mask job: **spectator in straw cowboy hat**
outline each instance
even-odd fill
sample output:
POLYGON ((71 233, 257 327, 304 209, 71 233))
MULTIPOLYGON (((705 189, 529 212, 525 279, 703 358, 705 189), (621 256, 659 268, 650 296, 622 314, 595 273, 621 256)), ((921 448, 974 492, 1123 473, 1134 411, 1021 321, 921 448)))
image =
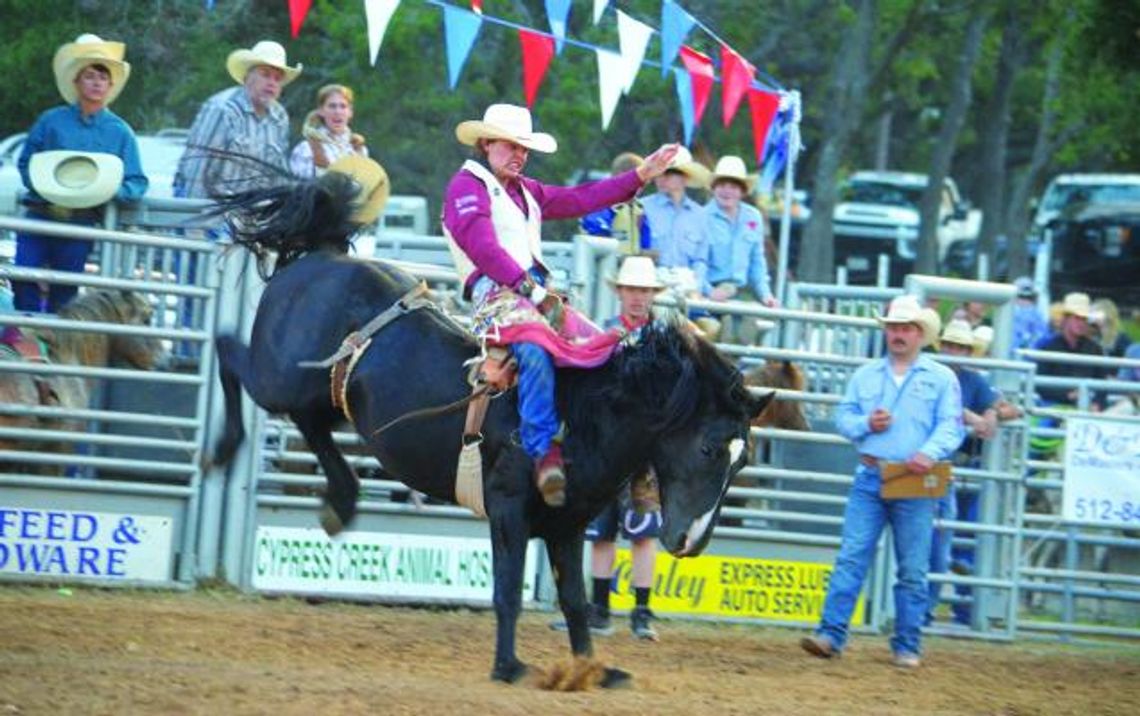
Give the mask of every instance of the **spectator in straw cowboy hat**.
POLYGON ((300 75, 303 65, 289 66, 285 50, 278 42, 262 40, 249 49, 238 49, 229 54, 226 63, 227 72, 239 86, 223 90, 210 97, 201 107, 191 127, 186 149, 179 163, 174 182, 175 196, 198 198, 215 198, 252 189, 264 188, 285 183, 289 175, 289 116, 279 100, 282 89, 300 75))
MULTIPOLYGON (((551 135, 535 131, 528 108, 507 104, 491 104, 481 119, 462 122, 455 128, 459 142, 474 147, 475 156, 467 160, 449 182, 443 202, 443 225, 466 297, 472 298, 484 332, 506 325, 530 322, 529 313, 535 309, 560 333, 567 315, 561 298, 546 289, 548 270, 542 262, 541 233, 543 219, 577 218, 591 211, 632 199, 647 181, 662 173, 679 148, 665 144, 634 169, 606 179, 573 187, 550 186, 522 174, 531 151, 548 154, 557 150, 557 142, 551 135)), ((554 439, 560 428, 554 397, 554 363, 547 349, 532 341, 519 341, 509 346, 519 365, 520 436, 524 450, 535 462, 535 480, 545 502, 555 507, 565 503, 565 478, 560 444, 554 439)))
POLYGON ((936 338, 940 326, 935 312, 922 308, 914 296, 902 295, 891 301, 887 314, 879 319, 886 334, 888 354, 856 369, 836 410, 837 430, 856 445, 860 458, 845 510, 841 544, 832 573, 820 624, 814 636, 804 638, 800 644, 808 653, 821 658, 837 657, 846 645, 850 620, 883 527, 890 523, 898 566, 895 593, 895 632, 890 641, 895 666, 912 669, 920 665, 921 629, 928 603, 926 576, 930 558, 932 528, 936 500, 929 498, 885 499, 881 496, 881 466, 884 461, 904 463, 910 473, 925 474, 956 451, 964 438, 959 382, 952 371, 919 351, 936 338))
POLYGON ((670 270, 683 293, 698 294, 705 283, 708 261, 708 242, 705 234, 704 215, 699 204, 687 196, 686 188, 705 189, 708 185, 708 171, 704 166, 694 161, 690 152, 681 146, 666 171, 655 180, 657 192, 642 200, 652 237, 650 248, 658 266, 670 270))
MULTIPOLYGON (((102 220, 100 206, 109 200, 132 201, 141 198, 149 185, 142 168, 134 132, 126 122, 107 108, 118 96, 130 75, 130 64, 124 61, 125 44, 106 41, 93 34, 84 34, 58 48, 52 64, 58 90, 67 104, 43 112, 29 131, 17 164, 28 193, 26 200, 28 218, 62 221, 82 225, 93 225, 102 220)), ((92 247, 91 240, 18 233, 15 262, 19 266, 81 272, 92 247)), ((52 283, 44 296, 36 282, 13 281, 16 310, 55 312, 75 296, 78 287, 52 283)))
MULTIPOLYGON (((1065 295, 1061 307, 1062 316, 1059 331, 1037 346, 1042 351, 1094 356, 1105 356, 1102 348, 1087 335, 1089 330, 1088 321, 1091 303, 1088 294, 1075 292, 1065 295)), ((1037 375, 1091 379, 1108 378, 1109 371, 1103 367, 1051 361, 1038 361, 1037 375)), ((1042 399, 1054 403, 1073 405, 1077 403, 1079 391, 1075 388, 1038 386, 1037 393, 1042 399)), ((1103 391, 1096 391, 1091 395, 1090 410, 1099 411, 1105 407, 1105 395, 1103 391)))
MULTIPOLYGON (((727 155, 718 160, 711 179, 713 198, 704 208, 706 224, 705 231, 709 244, 709 258, 707 276, 701 291, 714 300, 721 301, 732 299, 760 302, 768 306, 777 306, 778 302, 771 289, 769 271, 765 254, 765 219, 758 209, 742 200, 752 190, 752 179, 747 172, 744 161, 739 156, 727 155)), ((752 343, 757 335, 755 318, 738 317, 733 321, 732 340, 743 343, 752 343)))

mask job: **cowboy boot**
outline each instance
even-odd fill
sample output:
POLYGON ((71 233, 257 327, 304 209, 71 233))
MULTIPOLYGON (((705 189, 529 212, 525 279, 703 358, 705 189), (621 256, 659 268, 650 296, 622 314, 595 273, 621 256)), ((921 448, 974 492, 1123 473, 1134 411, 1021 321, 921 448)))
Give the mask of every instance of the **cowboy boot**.
POLYGON ((646 472, 633 478, 630 485, 630 493, 633 510, 640 515, 652 513, 661 510, 660 495, 656 476, 650 469, 646 472))
POLYGON ((560 443, 552 442, 547 452, 537 461, 535 474, 536 484, 545 503, 552 507, 562 507, 566 501, 565 489, 566 485, 566 479, 560 443))

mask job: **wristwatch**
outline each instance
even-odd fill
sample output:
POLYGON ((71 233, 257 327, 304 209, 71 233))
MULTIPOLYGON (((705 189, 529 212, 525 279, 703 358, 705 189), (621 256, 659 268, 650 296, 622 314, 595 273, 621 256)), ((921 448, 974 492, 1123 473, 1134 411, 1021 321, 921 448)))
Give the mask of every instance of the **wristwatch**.
POLYGON ((518 292, 529 299, 533 304, 537 306, 541 304, 548 294, 546 289, 527 276, 518 286, 518 292))

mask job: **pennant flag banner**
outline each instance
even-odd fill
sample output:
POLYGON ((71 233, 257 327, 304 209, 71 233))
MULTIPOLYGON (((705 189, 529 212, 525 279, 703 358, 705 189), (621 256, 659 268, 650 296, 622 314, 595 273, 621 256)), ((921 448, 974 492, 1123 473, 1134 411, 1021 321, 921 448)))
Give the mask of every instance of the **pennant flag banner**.
POLYGON ((722 45, 722 81, 723 121, 726 128, 730 125, 737 110, 740 102, 752 84, 755 73, 755 68, 728 46, 722 45))
POLYGON ((622 70, 622 87, 625 94, 630 92, 643 62, 647 46, 653 32, 653 28, 617 10, 620 51, 624 66, 622 70))
POLYGON ((695 129, 692 85, 690 74, 682 68, 674 68, 675 85, 682 117, 684 137, 684 144, 687 146, 691 145, 692 136, 695 129))
POLYGON ((289 9, 292 37, 296 40, 311 5, 312 0, 289 0, 288 5, 289 9))
POLYGON ((792 122, 790 113, 779 113, 772 125, 768 145, 767 157, 761 172, 759 184, 759 190, 764 193, 771 193, 776 180, 785 168, 787 163, 792 122))
POLYGON ((561 54, 564 44, 567 25, 567 21, 571 6, 571 0, 545 0, 545 8, 552 33, 555 39, 557 53, 561 54))
POLYGON ((708 103, 714 81, 712 61, 710 57, 687 46, 682 46, 680 53, 682 61, 690 76, 692 91, 693 115, 694 125, 699 125, 708 103))
POLYGON ((446 50, 448 65, 449 89, 455 89, 459 76, 476 39, 482 22, 481 15, 450 6, 444 6, 444 29, 446 50))
POLYGON ((598 69, 600 102, 602 114, 602 130, 607 129, 619 100, 622 95, 623 89, 621 78, 626 63, 622 56, 599 47, 596 51, 598 69))
POLYGON ((554 39, 547 35, 524 29, 519 29, 518 33, 522 52, 524 92, 528 108, 532 108, 537 93, 554 54, 555 46, 554 39))
POLYGON ((608 4, 609 0, 593 0, 593 23, 596 25, 600 20, 608 4))
POLYGON ((483 10, 482 5, 482 0, 472 0, 470 1, 472 11, 478 14, 482 14, 483 10))
POLYGON ((205 6, 206 10, 211 11, 213 10, 215 5, 214 0, 205 0, 205 6))
POLYGON ((771 127, 779 106, 779 95, 773 93, 751 88, 748 95, 752 126, 752 134, 757 163, 762 166, 765 161, 765 156, 771 127))
POLYGON ((364 0, 370 59, 371 66, 375 66, 378 53, 391 18, 399 5, 400 0, 364 0))
POLYGON ((677 55, 688 33, 695 24, 696 20, 672 0, 664 0, 662 7, 661 43, 662 49, 661 63, 662 71, 662 77, 665 77, 674 59, 677 55))

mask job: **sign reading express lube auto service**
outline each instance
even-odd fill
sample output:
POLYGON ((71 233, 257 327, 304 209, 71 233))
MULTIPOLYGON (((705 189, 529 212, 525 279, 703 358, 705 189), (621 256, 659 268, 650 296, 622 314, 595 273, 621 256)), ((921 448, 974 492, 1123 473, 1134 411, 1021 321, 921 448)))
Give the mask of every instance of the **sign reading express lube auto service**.
MULTIPOLYGON (((331 539, 320 529, 263 527, 257 529, 252 566, 252 584, 258 590, 289 593, 344 595, 369 595, 392 598, 426 599, 491 604, 493 588, 492 552, 489 539, 364 532, 345 532, 331 539)), ((523 601, 532 601, 534 597, 537 563, 534 543, 528 546, 523 582, 523 601)))
POLYGON ((58 578, 64 580, 169 581, 171 574, 172 521, 168 517, 12 507, 0 506, 0 573, 58 578))

